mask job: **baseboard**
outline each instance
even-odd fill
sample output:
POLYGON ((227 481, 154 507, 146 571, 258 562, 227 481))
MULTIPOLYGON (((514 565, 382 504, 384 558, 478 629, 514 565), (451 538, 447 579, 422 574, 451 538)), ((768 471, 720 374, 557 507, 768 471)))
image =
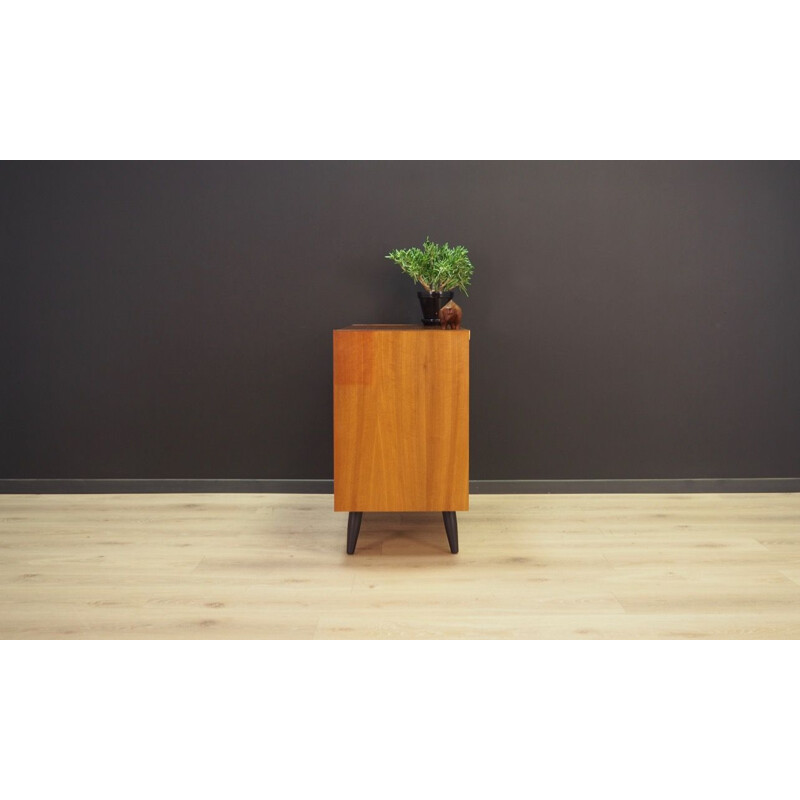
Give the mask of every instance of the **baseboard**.
POLYGON ((329 479, 310 480, 276 479, 0 479, 0 494, 17 493, 66 493, 96 493, 100 494, 111 493, 310 493, 331 494, 333 490, 333 481, 329 479))
POLYGON ((470 482, 470 492, 474 494, 552 494, 688 493, 729 493, 800 492, 800 478, 691 478, 687 479, 598 479, 576 480, 479 480, 470 482))
MULTIPOLYGON (((329 494, 333 492, 333 481, 329 479, 296 480, 292 479, 0 479, 0 494, 162 493, 292 493, 329 494)), ((470 481, 470 494, 524 494, 718 493, 800 492, 800 478, 695 478, 691 479, 595 480, 480 480, 470 481)))

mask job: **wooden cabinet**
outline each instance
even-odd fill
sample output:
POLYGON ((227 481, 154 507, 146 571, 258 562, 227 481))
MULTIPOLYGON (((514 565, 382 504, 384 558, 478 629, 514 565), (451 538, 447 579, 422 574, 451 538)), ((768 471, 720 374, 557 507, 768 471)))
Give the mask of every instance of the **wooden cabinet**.
POLYGON ((357 325, 334 331, 334 510, 350 512, 347 552, 353 553, 362 513, 380 511, 442 511, 452 551, 457 552, 456 511, 469 509, 469 330, 445 330, 413 325, 357 325))

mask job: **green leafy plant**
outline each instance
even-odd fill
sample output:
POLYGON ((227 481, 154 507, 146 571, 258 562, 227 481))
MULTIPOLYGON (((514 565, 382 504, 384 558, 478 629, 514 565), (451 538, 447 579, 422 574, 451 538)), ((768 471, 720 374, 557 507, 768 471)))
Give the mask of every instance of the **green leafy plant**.
POLYGON ((421 248, 397 249, 385 256, 399 265, 404 272, 430 292, 442 292, 459 288, 466 296, 474 268, 468 257, 468 250, 462 246, 450 247, 448 243, 442 245, 432 242, 428 237, 421 248))

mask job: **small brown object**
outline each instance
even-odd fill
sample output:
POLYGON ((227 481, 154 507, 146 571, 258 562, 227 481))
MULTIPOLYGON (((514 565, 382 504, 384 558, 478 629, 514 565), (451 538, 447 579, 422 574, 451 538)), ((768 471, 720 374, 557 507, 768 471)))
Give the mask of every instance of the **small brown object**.
POLYGON ((439 318, 442 329, 452 328, 457 330, 460 329, 462 314, 462 308, 451 300, 439 310, 439 318))

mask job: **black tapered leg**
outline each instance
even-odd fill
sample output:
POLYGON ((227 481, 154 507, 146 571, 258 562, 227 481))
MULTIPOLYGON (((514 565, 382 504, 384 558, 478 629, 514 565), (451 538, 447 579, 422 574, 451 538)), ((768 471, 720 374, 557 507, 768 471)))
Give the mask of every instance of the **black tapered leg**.
POLYGON ((458 532, 456 512, 443 511, 442 513, 448 540, 452 554, 458 553, 458 532))
POLYGON ((354 553, 358 537, 363 514, 363 512, 349 512, 347 535, 347 553, 352 554, 354 553))

